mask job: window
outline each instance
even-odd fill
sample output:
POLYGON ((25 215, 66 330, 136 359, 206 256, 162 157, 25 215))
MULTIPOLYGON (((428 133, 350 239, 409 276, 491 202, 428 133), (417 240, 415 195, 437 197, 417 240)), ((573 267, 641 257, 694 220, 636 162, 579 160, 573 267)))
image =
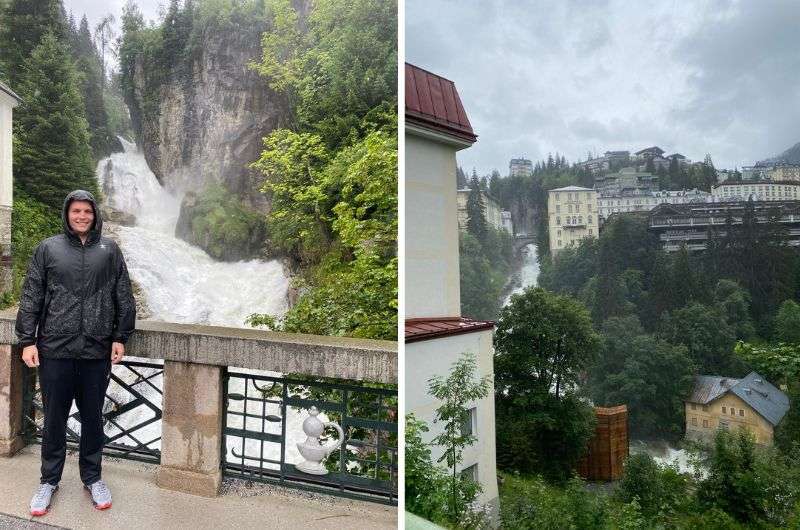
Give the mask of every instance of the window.
POLYGON ((570 205, 572 204, 568 205, 568 213, 572 213, 573 209, 572 210, 572 205, 570 205))
POLYGON ((697 426, 698 424, 696 416, 691 418, 691 423, 693 426, 697 426))
POLYGON ((745 413, 744 409, 739 409, 739 416, 744 417, 745 413))
POLYGON ((557 191, 555 194, 555 198, 557 201, 560 200, 560 195, 557 191))
POLYGON ((557 231, 557 237, 560 238, 562 234, 560 229, 558 230, 557 231))
POLYGON ((580 212, 580 204, 576 204, 575 209, 576 212, 580 212))
POLYGON ((476 423, 477 409, 474 407, 468 410, 468 415, 464 422, 461 426, 461 432, 462 436, 466 436, 474 434, 476 429, 476 423))
POLYGON ((578 219, 578 224, 582 225, 583 224, 583 220, 582 216, 579 216, 578 219))
POLYGON ((556 205, 556 213, 560 213, 560 205, 556 205))
POLYGON ((702 405, 702 410, 704 411, 708 411, 708 406, 706 405, 702 405))
MULTIPOLYGON (((561 225, 561 221, 560 217, 556 217, 556 224, 560 226, 561 225)), ((559 232, 560 234, 560 231, 559 232)))
POLYGON ((464 468, 460 473, 461 477, 471 480, 476 483, 479 481, 478 474, 478 464, 473 464, 468 467, 464 468))
POLYGON ((692 403, 691 406, 691 410, 694 410, 692 411, 696 410, 696 404, 692 403))
POLYGON ((728 413, 727 412, 726 406, 722 406, 722 413, 724 414, 728 413))
POLYGON ((562 245, 562 241, 560 240, 557 241, 557 246, 561 247, 562 245))
POLYGON ((709 426, 708 420, 706 419, 704 419, 703 422, 703 426, 704 428, 708 428, 709 426))
POLYGON ((588 215, 587 218, 588 216, 588 224, 592 224, 592 215, 588 215))
POLYGON ((736 409, 733 407, 731 407, 730 410, 730 414, 733 416, 737 415, 736 414, 736 409))

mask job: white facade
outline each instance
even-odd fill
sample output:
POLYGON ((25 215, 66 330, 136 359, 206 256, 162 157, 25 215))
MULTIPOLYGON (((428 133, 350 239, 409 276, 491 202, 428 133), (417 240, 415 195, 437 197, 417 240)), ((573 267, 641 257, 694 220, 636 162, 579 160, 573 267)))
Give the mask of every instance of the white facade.
MULTIPOLYGON (((460 317, 459 242, 456 182, 456 152, 471 143, 406 122, 405 185, 405 320, 420 318, 433 319, 460 317)), ((430 430, 424 439, 430 441, 441 432, 441 427, 433 423, 435 409, 442 404, 428 394, 428 380, 435 375, 446 376, 455 362, 465 353, 475 354, 480 376, 493 373, 492 328, 467 333, 431 338, 405 344, 405 411, 428 423, 430 430)), ((480 499, 496 521, 499 507, 495 455, 494 393, 491 388, 487 397, 474 404, 476 443, 464 451, 464 459, 459 471, 475 466, 477 479, 483 489, 480 499)), ((441 448, 432 447, 434 462, 441 454, 441 448)), ((493 212, 487 207, 487 219, 493 219, 493 212)), ((497 207, 497 217, 502 228, 502 217, 497 207)))
MULTIPOLYGON (((416 418, 425 421, 430 428, 430 432, 424 433, 423 440, 429 442, 442 431, 433 422, 435 409, 441 404, 428 394, 428 379, 436 374, 446 377, 452 364, 463 353, 471 353, 476 356, 478 377, 493 375, 493 361, 492 330, 449 336, 437 339, 410 343, 405 346, 406 362, 405 382, 406 412, 414 414, 416 418)), ((473 425, 474 434, 479 440, 463 452, 463 460, 459 470, 467 469, 474 465, 478 480, 483 490, 479 499, 481 503, 489 506, 492 512, 496 513, 498 508, 498 492, 496 476, 494 389, 493 384, 489 391, 489 397, 471 405, 475 410, 473 425)), ((432 446, 432 458, 435 462, 443 453, 441 448, 432 446)))
POLYGON ((736 200, 747 200, 751 198, 758 201, 793 200, 798 200, 798 191, 800 188, 800 181, 764 181, 732 182, 729 181, 718 184, 712 188, 712 195, 717 201, 736 200))
POLYGON ((601 195, 598 199, 598 208, 600 217, 604 220, 614 213, 621 213, 651 210, 660 204, 684 204, 696 202, 706 202, 710 200, 711 194, 697 189, 691 190, 667 190, 649 193, 630 195, 601 195))
POLYGON ((410 280, 405 282, 406 318, 427 318, 460 315, 459 243, 455 186, 456 162, 455 154, 457 150, 466 146, 446 142, 447 137, 439 141, 415 133, 416 129, 407 124, 406 130, 405 219, 406 230, 405 259, 406 276, 410 280))
POLYGON ((598 193, 592 189, 575 186, 569 186, 548 191, 548 219, 550 250, 554 256, 560 250, 578 243, 582 239, 588 237, 597 238, 599 233, 598 206, 598 193))
POLYGON ((13 109, 19 102, 15 94, 9 89, 4 84, 0 83, 0 207, 6 207, 11 208, 13 203, 12 166, 12 119, 13 109))
POLYGON ((503 224, 503 228, 510 234, 514 235, 513 222, 511 212, 503 210, 501 214, 503 224))

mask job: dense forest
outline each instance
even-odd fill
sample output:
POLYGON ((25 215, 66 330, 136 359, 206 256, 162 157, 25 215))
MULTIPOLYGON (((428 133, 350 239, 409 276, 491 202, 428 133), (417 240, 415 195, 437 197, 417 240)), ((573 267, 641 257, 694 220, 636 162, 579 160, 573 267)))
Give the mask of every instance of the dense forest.
POLYGON ((0 76, 25 102, 15 109, 13 129, 14 149, 14 207, 12 215, 12 243, 14 250, 14 285, 12 291, 3 294, 3 303, 7 305, 16 301, 32 250, 40 240, 61 231, 60 211, 64 197, 70 191, 79 187, 98 193, 95 171, 96 162, 120 147, 115 135, 126 133, 129 128, 116 81, 104 75, 104 59, 96 46, 97 42, 107 43, 108 36, 100 26, 92 33, 85 16, 77 24, 72 16, 66 13, 61 0, 11 0, 0 5, 0 76))

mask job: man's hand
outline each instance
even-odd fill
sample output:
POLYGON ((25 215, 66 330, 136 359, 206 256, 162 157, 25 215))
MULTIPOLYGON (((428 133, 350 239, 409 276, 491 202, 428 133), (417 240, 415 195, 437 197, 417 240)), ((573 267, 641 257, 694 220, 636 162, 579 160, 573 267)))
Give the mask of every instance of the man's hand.
POLYGON ((28 367, 33 368, 39 366, 39 361, 38 350, 37 346, 35 344, 23 347, 22 359, 28 367))
POLYGON ((125 351, 124 344, 119 342, 113 342, 112 345, 111 358, 112 364, 118 364, 122 359, 124 355, 125 351))

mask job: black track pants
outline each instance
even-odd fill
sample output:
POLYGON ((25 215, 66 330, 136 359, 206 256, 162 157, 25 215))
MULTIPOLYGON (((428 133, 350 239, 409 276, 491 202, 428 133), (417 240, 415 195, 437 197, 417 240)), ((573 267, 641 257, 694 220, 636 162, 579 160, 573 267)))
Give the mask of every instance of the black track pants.
POLYGON ((44 411, 44 422, 41 452, 41 483, 58 484, 62 476, 66 453, 66 427, 73 398, 79 411, 81 423, 81 433, 79 449, 79 466, 81 481, 88 486, 101 478, 101 468, 102 448, 104 444, 102 409, 109 380, 111 367, 110 358, 102 360, 48 359, 40 357, 39 375, 44 411))

